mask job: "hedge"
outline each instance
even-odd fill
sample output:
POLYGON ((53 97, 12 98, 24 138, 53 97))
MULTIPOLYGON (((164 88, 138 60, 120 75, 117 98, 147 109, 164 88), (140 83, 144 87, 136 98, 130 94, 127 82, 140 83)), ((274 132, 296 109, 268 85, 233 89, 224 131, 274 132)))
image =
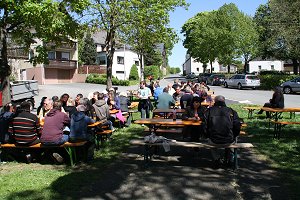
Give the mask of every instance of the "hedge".
POLYGON ((284 82, 292 79, 296 77, 297 77, 297 75, 279 74, 267 74, 265 75, 259 75, 260 80, 261 84, 260 88, 265 90, 269 90, 275 87, 280 85, 284 82))
MULTIPOLYGON (((107 77, 106 74, 89 74, 86 79, 86 83, 89 83, 102 84, 106 85, 107 81, 107 77)), ((112 77, 112 84, 115 85, 125 86, 129 86, 129 80, 120 80, 115 77, 112 77)))

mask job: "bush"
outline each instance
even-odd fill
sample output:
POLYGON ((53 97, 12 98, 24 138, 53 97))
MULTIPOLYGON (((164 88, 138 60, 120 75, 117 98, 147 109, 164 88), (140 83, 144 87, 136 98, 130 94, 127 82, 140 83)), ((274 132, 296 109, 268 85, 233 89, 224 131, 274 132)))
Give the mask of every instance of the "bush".
POLYGON ((132 65, 130 72, 129 79, 130 80, 139 80, 139 78, 138 69, 136 65, 134 65, 136 64, 132 65))
POLYGON ((145 66, 144 69, 144 77, 149 77, 150 75, 154 78, 152 79, 157 79, 158 77, 162 77, 163 73, 160 69, 159 66, 145 66))
POLYGON ((259 77, 261 82, 261 86, 260 87, 261 89, 270 90, 276 86, 278 86, 284 82, 292 79, 298 76, 294 75, 292 75, 276 73, 275 74, 271 74, 261 75, 260 73, 259 77))
MULTIPOLYGON (((107 81, 107 77, 106 74, 89 74, 86 79, 86 83, 89 83, 102 84, 106 85, 107 81)), ((129 86, 129 80, 118 80, 117 78, 113 77, 112 78, 112 84, 114 85, 129 86)))

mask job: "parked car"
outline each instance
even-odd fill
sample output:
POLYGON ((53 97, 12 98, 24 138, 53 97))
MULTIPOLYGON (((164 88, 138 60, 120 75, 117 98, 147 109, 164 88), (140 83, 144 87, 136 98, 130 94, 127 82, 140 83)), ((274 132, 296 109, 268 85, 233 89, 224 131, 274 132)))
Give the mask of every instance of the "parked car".
POLYGON ((193 72, 190 73, 186 75, 186 79, 192 79, 196 78, 196 74, 193 72))
POLYGON ((225 79, 225 75, 223 74, 213 74, 207 78, 207 84, 210 85, 223 85, 225 79))
POLYGON ((300 92, 300 77, 296 77, 298 78, 295 78, 291 80, 285 82, 280 85, 281 86, 284 93, 287 94, 293 93, 296 92, 300 92))
POLYGON ((203 82, 207 84, 207 81, 208 77, 212 75, 211 73, 202 73, 198 75, 198 81, 199 83, 203 82))
POLYGON ((239 89, 246 88, 250 88, 255 89, 260 86, 260 80, 256 75, 244 74, 237 74, 226 80, 224 81, 224 85, 227 89, 227 87, 236 87, 239 89))

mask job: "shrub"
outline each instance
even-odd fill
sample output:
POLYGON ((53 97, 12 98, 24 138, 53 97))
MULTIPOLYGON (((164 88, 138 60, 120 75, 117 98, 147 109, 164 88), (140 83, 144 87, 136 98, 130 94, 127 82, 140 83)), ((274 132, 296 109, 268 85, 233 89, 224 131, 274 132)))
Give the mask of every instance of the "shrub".
MULTIPOLYGON (((86 79, 87 84, 88 83, 103 84, 105 85, 107 82, 107 78, 106 74, 89 74, 86 79)), ((112 84, 114 85, 129 86, 129 80, 118 80, 117 78, 113 77, 112 78, 112 84)))
POLYGON ((261 74, 259 75, 261 83, 261 89, 269 90, 275 87, 275 86, 279 86, 281 84, 286 81, 294 78, 298 76, 295 75, 292 75, 277 73, 278 74, 274 73, 276 74, 271 74, 261 75, 261 74))
POLYGON ((145 66, 144 69, 144 77, 147 77, 151 75, 154 78, 152 79, 157 79, 157 78, 162 76, 162 72, 159 67, 160 66, 145 66))
POLYGON ((134 65, 136 64, 132 65, 130 72, 129 79, 130 80, 139 80, 139 78, 138 69, 136 65, 134 65))

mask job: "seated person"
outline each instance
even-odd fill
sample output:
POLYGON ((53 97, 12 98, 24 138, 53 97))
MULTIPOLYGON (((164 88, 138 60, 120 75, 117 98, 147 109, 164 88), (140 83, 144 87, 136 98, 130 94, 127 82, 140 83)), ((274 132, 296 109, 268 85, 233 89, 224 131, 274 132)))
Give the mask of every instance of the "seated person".
MULTIPOLYGON (((215 97, 215 102, 213 106, 209 108, 205 114, 203 123, 206 131, 206 135, 209 139, 209 142, 213 144, 231 144, 235 142, 237 137, 240 132, 240 121, 237 112, 230 108, 226 106, 225 101, 225 97, 220 95, 215 97)), ((226 153, 224 160, 221 155, 220 149, 210 149, 217 168, 220 164, 224 164, 224 162, 228 162, 225 164, 232 164, 233 160, 232 159, 232 150, 226 149, 225 153, 226 153)))
POLYGON ((51 99, 47 98, 44 100, 43 106, 40 110, 39 115, 38 113, 38 118, 41 120, 43 120, 46 114, 52 109, 53 101, 51 99))
POLYGON ((30 103, 28 102, 23 102, 17 112, 15 116, 10 123, 9 128, 9 132, 12 136, 14 141, 16 144, 29 146, 40 142, 39 135, 40 137, 40 126, 39 121, 37 116, 31 113, 30 112, 30 103))
MULTIPOLYGON (((277 87, 273 88, 274 92, 272 98, 273 99, 270 99, 268 103, 265 103, 263 107, 278 108, 284 108, 284 96, 282 91, 280 87, 277 87)), ((266 113, 267 118, 271 117, 270 116, 269 112, 266 112, 266 113)), ((257 113, 260 114, 264 113, 263 112, 263 110, 261 110, 257 113)))
POLYGON ((75 105, 75 100, 74 102, 72 98, 69 98, 67 101, 66 106, 64 108, 65 113, 69 115, 70 118, 74 112, 75 113, 77 111, 75 105))
POLYGON ((110 115, 109 107, 105 100, 104 99, 104 94, 102 93, 95 93, 95 96, 97 99, 93 105, 94 110, 97 117, 97 121, 103 121, 102 126, 108 125, 110 130, 114 130, 113 125, 112 127, 113 123, 111 120, 113 120, 113 119, 110 115))
POLYGON ((42 132, 41 141, 44 145, 59 145, 63 144, 68 141, 69 137, 68 135, 63 134, 63 129, 64 131, 65 126, 69 126, 70 122, 70 120, 69 116, 65 113, 61 112, 62 104, 61 102, 53 102, 53 107, 47 115, 46 115, 42 132))
POLYGON ((158 95, 157 104, 157 109, 168 109, 175 104, 175 101, 172 96, 168 93, 169 89, 168 87, 165 87, 162 94, 158 95))
POLYGON ((186 107, 191 106, 191 104, 193 97, 191 87, 187 85, 185 88, 185 92, 181 98, 180 99, 180 103, 181 109, 185 109, 186 107))
POLYGON ((175 93, 173 94, 173 98, 176 102, 180 102, 181 97, 183 96, 183 92, 181 90, 180 86, 177 86, 175 89, 175 93))
POLYGON ((120 101, 119 96, 116 95, 114 91, 115 90, 110 90, 108 94, 108 96, 107 103, 110 108, 110 109, 114 109, 119 110, 120 108, 120 101))
POLYGON ((76 108, 79 104, 79 100, 83 98, 83 95, 80 93, 76 95, 75 102, 75 103, 76 108))
POLYGON ((48 97, 43 96, 45 97, 42 97, 39 107, 37 109, 37 116, 39 116, 39 114, 42 108, 43 110, 44 106, 44 103, 47 98, 48 97))
MULTIPOLYGON (((202 103, 203 99, 199 97, 193 97, 192 102, 192 106, 186 108, 184 113, 182 117, 183 121, 184 120, 203 121, 205 112, 206 112, 207 108, 203 106, 201 106, 201 101, 202 103)), ((202 137, 204 136, 204 132, 202 126, 185 126, 183 131, 184 135, 188 135, 191 137, 190 140, 190 141, 194 142, 198 142, 200 137, 202 137)))
POLYGON ((3 111, 0 115, 0 143, 7 143, 11 142, 12 139, 11 136, 8 131, 10 122, 11 122, 15 114, 15 109, 14 107, 10 102, 3 107, 3 111))
MULTIPOLYGON (((123 116, 124 114, 128 114, 129 108, 128 110, 128 106, 132 105, 131 104, 131 102, 127 96, 126 92, 121 92, 119 97, 120 103, 120 108, 122 112, 123 116)), ((131 120, 130 117, 126 120, 126 124, 124 125, 129 126, 131 124, 131 120)))
POLYGON ((85 114, 87 108, 83 105, 78 105, 77 107, 77 111, 71 116, 70 131, 69 140, 70 142, 87 141, 86 147, 87 157, 88 161, 93 159, 94 151, 94 146, 95 146, 94 142, 94 138, 90 128, 88 130, 88 125, 96 122, 85 114))

